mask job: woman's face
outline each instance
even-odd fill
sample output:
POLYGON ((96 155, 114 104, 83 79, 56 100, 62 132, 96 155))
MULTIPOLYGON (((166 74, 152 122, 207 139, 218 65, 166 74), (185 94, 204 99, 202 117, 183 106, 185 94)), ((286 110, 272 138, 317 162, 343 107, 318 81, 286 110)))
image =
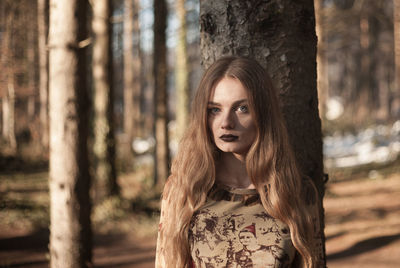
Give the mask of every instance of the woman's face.
POLYGON ((232 153, 236 155, 245 156, 256 138, 257 131, 254 119, 250 111, 247 91, 239 80, 233 78, 225 77, 219 82, 211 93, 208 103, 208 125, 212 135, 215 145, 223 152, 228 153, 232 153))

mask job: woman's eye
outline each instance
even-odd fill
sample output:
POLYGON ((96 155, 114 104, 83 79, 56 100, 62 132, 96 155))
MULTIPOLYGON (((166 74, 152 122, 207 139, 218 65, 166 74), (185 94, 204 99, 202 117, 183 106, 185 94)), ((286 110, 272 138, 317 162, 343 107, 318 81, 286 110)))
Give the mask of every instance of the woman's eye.
POLYGON ((248 107, 244 105, 242 105, 238 107, 238 111, 242 112, 243 113, 247 113, 248 111, 248 107))
POLYGON ((208 112, 212 114, 215 114, 219 112, 221 110, 219 108, 215 107, 210 107, 212 108, 208 108, 208 112))

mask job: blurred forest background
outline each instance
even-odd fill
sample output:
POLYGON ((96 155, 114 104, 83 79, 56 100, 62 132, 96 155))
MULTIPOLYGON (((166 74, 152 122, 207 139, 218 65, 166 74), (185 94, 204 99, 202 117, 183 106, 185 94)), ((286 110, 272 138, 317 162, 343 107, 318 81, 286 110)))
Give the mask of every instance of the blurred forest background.
MULTIPOLYGON (((192 96, 203 72, 200 47, 200 0, 119 0, 105 1, 91 0, 85 15, 89 30, 87 37, 72 45, 83 49, 87 65, 77 71, 86 74, 84 80, 59 80, 59 83, 74 83, 87 88, 87 96, 81 99, 83 110, 82 124, 86 125, 89 146, 88 159, 83 160, 92 180, 90 189, 93 233, 94 262, 97 267, 153 267, 155 242, 158 222, 160 193, 182 134, 188 121, 192 96)), ((329 267, 396 267, 400 262, 400 215, 400 4, 400 0, 314 0, 318 46, 317 60, 319 109, 322 125, 325 172, 329 175, 324 198, 326 247, 329 267)), ((49 38, 49 0, 0 0, 0 267, 47 267, 50 217, 52 201, 49 192, 53 182, 49 180, 49 147, 54 137, 49 135, 49 120, 64 112, 66 106, 56 102, 58 96, 49 94, 49 76, 52 67, 48 52, 60 45, 54 36, 49 38)), ((56 161, 67 161, 71 153, 61 148, 55 148, 61 155, 56 161)), ((53 61, 53 66, 62 65, 62 61, 53 61)), ((53 18, 63 18, 62 12, 53 18)), ((67 172, 74 173, 72 167, 67 172)))

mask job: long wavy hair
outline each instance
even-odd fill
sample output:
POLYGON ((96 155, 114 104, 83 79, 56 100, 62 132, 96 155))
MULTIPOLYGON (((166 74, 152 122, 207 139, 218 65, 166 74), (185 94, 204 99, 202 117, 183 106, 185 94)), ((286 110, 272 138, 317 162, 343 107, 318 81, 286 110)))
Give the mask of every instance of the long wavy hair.
POLYGON ((260 195, 261 202, 267 213, 287 224, 290 229, 292 243, 300 254, 302 267, 315 267, 317 259, 315 252, 315 233, 313 220, 318 215, 306 201, 306 195, 311 191, 305 191, 305 185, 311 185, 314 202, 317 197, 315 189, 312 182, 306 181, 300 174, 289 141, 283 117, 279 107, 278 98, 268 74, 262 66, 253 59, 234 56, 221 58, 212 64, 204 74, 193 100, 190 124, 181 141, 178 152, 172 164, 171 173, 163 192, 161 223, 159 234, 157 250, 159 254, 157 262, 162 262, 164 267, 190 267, 190 253, 188 237, 188 230, 192 216, 206 201, 207 194, 215 182, 216 168, 215 164, 219 156, 219 151, 212 140, 207 121, 208 117, 207 106, 211 92, 222 78, 227 77, 238 79, 248 91, 249 104, 258 132, 255 140, 248 152, 246 158, 246 167, 249 177, 260 195))

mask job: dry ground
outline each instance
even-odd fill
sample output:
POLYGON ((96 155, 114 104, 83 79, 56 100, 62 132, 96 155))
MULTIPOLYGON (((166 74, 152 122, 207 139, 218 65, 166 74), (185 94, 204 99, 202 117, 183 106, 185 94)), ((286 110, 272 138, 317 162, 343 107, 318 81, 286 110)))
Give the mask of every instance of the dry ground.
MULTIPOLYGON (((372 180, 364 178, 357 178, 350 180, 334 180, 328 183, 324 203, 326 215, 326 227, 328 267, 400 267, 400 173, 372 180)), ((0 267, 35 267, 39 268, 48 267, 48 230, 42 227, 48 224, 42 215, 48 208, 44 205, 47 201, 46 179, 43 174, 34 174, 23 178, 7 179, 5 175, 0 175, 0 267), (18 208, 22 216, 16 213, 12 208, 18 208), (32 205, 27 205, 26 199, 32 201, 32 205)), ((154 230, 156 226, 154 221, 146 221, 130 220, 125 218, 119 222, 106 223, 108 232, 100 231, 96 233, 94 241, 94 261, 95 267, 117 267, 121 268, 136 267, 154 267, 155 237, 154 230)), ((135 186, 135 182, 130 180, 130 176, 126 176, 121 179, 125 184, 125 190, 135 186)))
POLYGON ((400 174, 393 174, 384 178, 368 179, 363 178, 333 182, 328 184, 326 196, 324 200, 326 223, 325 233, 327 238, 326 247, 328 258, 328 267, 376 267, 400 267, 400 174))

